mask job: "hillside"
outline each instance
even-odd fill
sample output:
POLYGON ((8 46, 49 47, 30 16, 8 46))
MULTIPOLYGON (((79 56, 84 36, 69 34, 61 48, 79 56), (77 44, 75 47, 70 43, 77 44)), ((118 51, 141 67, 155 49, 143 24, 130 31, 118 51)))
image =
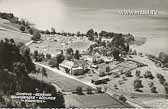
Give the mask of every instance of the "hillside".
POLYGON ((11 23, 10 21, 0 18, 0 39, 4 39, 6 37, 10 38, 9 39, 13 38, 16 42, 17 44, 17 42, 21 42, 25 43, 30 41, 31 35, 23 33, 20 32, 19 27, 21 27, 17 24, 11 23))
MULTIPOLYGON (((0 107, 38 107, 64 107, 64 99, 62 94, 57 92, 54 86, 41 80, 41 81, 34 78, 29 77, 28 73, 37 73, 37 70, 31 58, 30 52, 30 48, 23 46, 21 47, 17 46, 14 40, 6 38, 5 40, 1 40, 0 43, 0 82, 1 80, 0 88, 0 107), (16 95, 17 92, 26 93, 50 93, 51 95, 52 96, 57 98, 58 99, 50 100, 45 100, 47 101, 43 103, 33 102, 29 103, 21 101, 24 99, 19 99, 11 98, 11 95, 16 95), (17 102, 21 103, 21 105, 19 104, 17 104, 17 102), (1 105, 2 103, 4 105, 2 106, 1 105)), ((41 68, 39 71, 39 74, 42 70, 41 68)), ((45 73, 45 69, 43 69, 43 70, 45 73)), ((46 77, 48 76, 46 75, 45 75, 46 77)))

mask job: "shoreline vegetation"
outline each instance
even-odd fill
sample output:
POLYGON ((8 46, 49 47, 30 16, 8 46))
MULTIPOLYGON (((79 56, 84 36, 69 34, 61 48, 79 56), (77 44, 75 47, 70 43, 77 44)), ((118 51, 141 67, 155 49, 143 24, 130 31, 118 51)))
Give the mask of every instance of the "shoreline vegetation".
MULTIPOLYGON (((65 60, 76 60, 76 61, 80 59, 82 55, 80 51, 69 47, 64 50, 60 50, 62 52, 55 56, 51 56, 53 55, 47 51, 44 53, 39 52, 38 50, 34 50, 34 52, 31 52, 29 47, 26 47, 24 43, 16 43, 14 38, 9 39, 5 38, 5 40, 1 39, 0 44, 0 80, 3 82, 0 85, 0 99, 3 105, 7 107, 22 107, 27 105, 25 104, 21 104, 17 105, 15 101, 10 100, 10 94, 13 94, 18 91, 23 92, 27 91, 28 92, 36 92, 36 88, 38 87, 39 92, 45 92, 52 93, 52 95, 58 97, 58 99, 52 103, 47 102, 46 104, 42 105, 37 105, 33 104, 26 106, 29 107, 33 106, 36 107, 40 106, 43 107, 49 107, 47 106, 56 107, 65 107, 63 94, 56 91, 55 87, 50 84, 43 81, 43 78, 47 77, 46 68, 37 69, 33 61, 38 62, 48 62, 49 67, 55 67, 59 70, 59 65, 65 60), (42 73, 42 80, 40 81, 36 79, 32 79, 29 75, 30 73, 35 74, 42 73), (5 101, 5 99, 6 98, 9 100, 5 101), (44 90, 42 86, 45 86, 44 90), (16 82, 14 81, 19 80, 16 82)), ((23 33, 30 34, 30 39, 34 41, 35 44, 44 43, 48 37, 53 37, 52 42, 60 44, 59 40, 53 38, 56 36, 61 36, 65 38, 65 41, 74 39, 67 39, 69 38, 78 37, 74 40, 86 38, 86 40, 92 42, 89 47, 84 53, 90 55, 88 56, 93 56, 93 60, 92 60, 95 65, 101 63, 102 60, 97 60, 97 54, 98 54, 104 57, 113 57, 115 61, 119 62, 123 62, 125 58, 134 55, 142 57, 147 56, 149 60, 151 60, 160 67, 164 68, 168 68, 168 54, 160 52, 159 56, 148 55, 141 53, 137 53, 136 48, 132 50, 131 46, 134 45, 141 46, 146 42, 146 38, 135 38, 131 33, 125 34, 120 33, 108 32, 103 30, 99 33, 90 28, 86 33, 81 33, 79 30, 77 33, 63 32, 56 32, 55 28, 51 28, 51 30, 39 30, 33 26, 30 22, 23 19, 16 17, 11 13, 0 13, 0 18, 5 19, 9 21, 17 27, 19 31, 23 33)), ((168 85, 166 81, 162 75, 159 75, 158 77, 168 94, 168 85)), ((151 76, 151 72, 147 72, 146 77, 151 76)), ((138 84, 140 83, 142 82, 137 79, 138 80, 134 82, 138 84)), ((110 67, 105 69, 110 72, 110 67)), ((86 70, 84 65, 83 67, 83 72, 86 70)), ((78 44, 74 44, 74 46, 78 46, 79 42, 78 44)), ((141 88, 139 84, 137 89, 141 88)), ((124 102, 126 102, 126 98, 124 98, 124 102)), ((65 47, 61 45, 62 49, 65 47)), ((136 76, 139 77, 141 76, 136 76)))

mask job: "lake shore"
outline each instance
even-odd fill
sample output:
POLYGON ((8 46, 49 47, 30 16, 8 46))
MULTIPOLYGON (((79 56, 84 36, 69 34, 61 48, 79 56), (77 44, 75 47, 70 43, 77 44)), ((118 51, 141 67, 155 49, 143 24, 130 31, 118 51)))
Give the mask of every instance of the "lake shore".
POLYGON ((160 52, 163 52, 168 53, 168 47, 167 49, 168 44, 164 43, 168 40, 164 37, 158 37, 154 38, 148 37, 150 38, 146 37, 148 38, 144 37, 135 37, 135 41, 136 40, 132 45, 131 43, 131 47, 132 49, 137 51, 138 53, 149 54, 153 55, 158 56, 160 52))

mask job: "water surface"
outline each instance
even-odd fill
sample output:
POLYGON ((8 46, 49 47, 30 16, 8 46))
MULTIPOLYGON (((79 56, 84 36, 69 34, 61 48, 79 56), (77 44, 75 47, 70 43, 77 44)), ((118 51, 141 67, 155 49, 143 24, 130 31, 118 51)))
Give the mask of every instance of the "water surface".
POLYGON ((37 27, 41 29, 45 29, 55 27, 57 31, 64 31, 75 32, 79 31, 86 32, 90 28, 97 30, 95 31, 106 30, 116 32, 128 33, 132 33, 137 37, 146 37, 148 42, 139 48, 140 52, 141 51, 154 54, 158 54, 160 51, 164 51, 168 52, 168 13, 167 15, 168 9, 168 1, 166 0, 108 0, 0 0, 0 11, 11 12, 18 16, 27 19, 36 24, 36 28, 37 27), (157 9, 159 12, 159 14, 154 16, 124 16, 119 14, 117 10, 124 9, 157 9))

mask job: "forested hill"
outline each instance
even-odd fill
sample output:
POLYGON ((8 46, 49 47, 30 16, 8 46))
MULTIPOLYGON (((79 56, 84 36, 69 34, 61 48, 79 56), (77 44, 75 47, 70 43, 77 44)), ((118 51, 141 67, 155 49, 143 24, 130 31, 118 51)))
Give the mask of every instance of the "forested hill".
POLYGON ((22 92, 35 93, 37 88, 39 92, 43 92, 50 93, 53 95, 51 96, 56 96, 57 99, 54 101, 47 102, 42 104, 38 104, 34 105, 35 104, 29 104, 28 106, 32 107, 36 106, 45 107, 64 107, 64 99, 62 94, 56 92, 55 87, 53 87, 53 86, 43 82, 44 81, 39 81, 35 79, 30 78, 28 75, 30 73, 35 73, 37 72, 36 68, 31 59, 30 50, 29 48, 24 46, 24 44, 16 45, 14 40, 12 39, 6 39, 0 41, 0 82, 1 80, 0 87, 0 104, 5 104, 3 105, 9 108, 10 107, 20 107, 20 105, 16 104, 17 103, 10 99, 10 95, 14 94, 17 92, 22 92), (10 100, 5 101, 5 97, 9 99, 10 100))

